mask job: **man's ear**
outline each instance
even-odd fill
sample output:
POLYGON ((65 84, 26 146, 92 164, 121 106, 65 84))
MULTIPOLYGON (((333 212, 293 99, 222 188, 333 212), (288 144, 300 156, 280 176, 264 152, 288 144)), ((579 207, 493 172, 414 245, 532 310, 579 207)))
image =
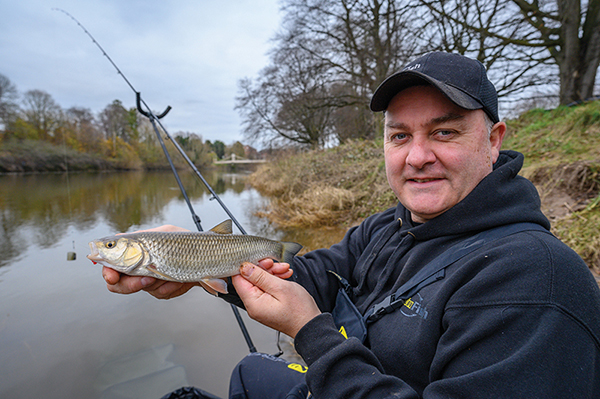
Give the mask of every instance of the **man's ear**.
POLYGON ((497 161, 501 147, 506 131, 506 126, 505 122, 497 122, 492 128, 489 139, 490 140, 492 156, 492 163, 495 163, 497 161))

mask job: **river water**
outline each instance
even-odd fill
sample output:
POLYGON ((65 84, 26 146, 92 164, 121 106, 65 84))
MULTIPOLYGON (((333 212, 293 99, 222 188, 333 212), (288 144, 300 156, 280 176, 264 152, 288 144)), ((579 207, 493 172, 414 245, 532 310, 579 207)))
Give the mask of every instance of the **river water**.
MULTIPOLYGON (((125 295, 112 294, 106 289, 99 265, 94 265, 85 257, 89 252, 88 241, 118 232, 128 232, 168 223, 196 230, 173 176, 168 172, 128 173, 8 175, 0 177, 0 398, 157 398, 181 386, 192 385, 226 398, 231 369, 249 351, 230 306, 200 289, 193 289, 184 296, 166 301, 160 301, 144 293, 125 295), (75 252, 77 260, 67 261, 69 252, 75 252)), ((264 220, 253 216, 253 212, 264 205, 264 199, 244 182, 244 175, 215 173, 205 176, 220 197, 250 234, 301 242, 313 233, 293 237, 272 227, 264 220)), ((182 179, 205 231, 228 217, 195 176, 184 174, 182 179)), ((242 316, 258 351, 277 353, 275 332, 253 321, 242 311, 242 316)), ((325 232, 334 243, 344 232, 325 232)))

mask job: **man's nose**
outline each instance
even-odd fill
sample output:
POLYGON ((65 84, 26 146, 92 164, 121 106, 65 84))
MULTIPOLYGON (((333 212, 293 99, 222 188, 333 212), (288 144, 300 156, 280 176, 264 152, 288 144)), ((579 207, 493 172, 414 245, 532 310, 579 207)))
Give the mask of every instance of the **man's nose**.
POLYGON ((406 159, 406 163, 411 166, 419 170, 424 168, 428 164, 433 164, 436 160, 436 156, 434 152, 432 147, 428 141, 423 139, 414 139, 410 146, 409 151, 406 159))

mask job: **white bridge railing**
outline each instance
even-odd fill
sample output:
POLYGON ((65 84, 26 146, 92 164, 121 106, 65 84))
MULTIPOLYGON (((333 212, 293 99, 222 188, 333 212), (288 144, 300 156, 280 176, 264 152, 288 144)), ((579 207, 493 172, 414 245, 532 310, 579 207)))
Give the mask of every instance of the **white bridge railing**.
POLYGON ((230 155, 229 159, 225 158, 219 161, 215 161, 214 164, 247 164, 262 163, 266 163, 267 161, 263 159, 248 159, 237 157, 235 153, 230 155))

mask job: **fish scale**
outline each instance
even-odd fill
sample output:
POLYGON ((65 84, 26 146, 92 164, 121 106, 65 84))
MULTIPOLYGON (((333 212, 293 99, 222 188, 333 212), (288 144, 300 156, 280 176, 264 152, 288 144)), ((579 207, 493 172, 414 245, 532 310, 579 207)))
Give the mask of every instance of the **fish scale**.
POLYGON ((274 257, 278 260, 282 260, 283 245, 279 242, 252 236, 226 236, 213 233, 137 233, 139 241, 148 249, 151 259, 157 270, 179 281, 197 281, 203 278, 225 277, 236 274, 241 264, 245 262, 255 263, 267 257, 274 257))

